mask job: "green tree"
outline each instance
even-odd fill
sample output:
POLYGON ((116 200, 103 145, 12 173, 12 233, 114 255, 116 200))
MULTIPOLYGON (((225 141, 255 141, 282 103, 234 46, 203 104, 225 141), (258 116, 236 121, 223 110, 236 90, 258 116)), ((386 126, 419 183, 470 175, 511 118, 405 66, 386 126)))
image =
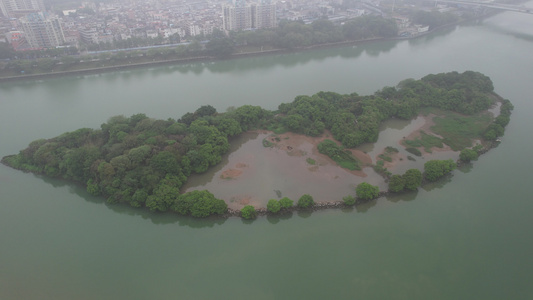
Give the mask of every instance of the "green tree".
POLYGON ((282 208, 286 209, 291 208, 294 204, 293 200, 292 200, 287 197, 283 197, 283 198, 279 200, 279 202, 282 208))
POLYGON ((456 168, 456 164, 453 160, 449 159, 450 160, 431 160, 425 163, 424 166, 425 178, 430 181, 435 181, 449 173, 456 168))
POLYGON ((245 205, 241 210, 241 214, 242 218, 247 219, 254 219, 257 217, 257 213, 254 207, 250 205, 245 205))
POLYGON ((276 213, 280 211, 281 207, 281 205, 278 200, 274 199, 270 199, 267 204, 267 209, 269 212, 276 213))
POLYGON ((423 177, 421 172, 417 169, 410 169, 406 171, 402 177, 404 181, 404 188, 411 191, 416 190, 421 183, 423 177))
POLYGON ((159 171, 165 174, 170 173, 176 174, 180 169, 179 163, 175 155, 167 151, 162 151, 154 155, 150 160, 150 166, 154 169, 159 171))
POLYGON ((299 199, 297 203, 297 206, 301 208, 308 208, 312 207, 315 203, 313 197, 307 194, 303 194, 299 199))
POLYGON ((216 214, 224 214, 227 210, 227 204, 223 200, 215 198, 213 194, 206 190, 197 190, 185 193, 174 199, 173 203, 170 208, 173 211, 183 215, 189 215, 201 218, 216 214))
POLYGON ((372 185, 365 182, 361 182, 356 188, 356 194, 358 198, 365 200, 369 200, 377 198, 379 194, 379 187, 377 186, 372 185))
POLYGON ((218 58, 222 58, 229 57, 235 50, 235 44, 231 38, 223 36, 219 37, 213 38, 206 44, 206 49, 210 55, 212 55, 218 58))
POLYGON ((164 212, 168 210, 174 203, 176 199, 178 199, 180 192, 179 188, 177 187, 165 184, 161 184, 154 190, 153 194, 148 197, 146 201, 146 206, 152 211, 159 211, 164 212))
POLYGON ((94 183, 93 179, 89 179, 87 183, 87 192, 92 195, 97 196, 101 195, 100 194, 100 191, 98 185, 95 183, 94 183))
POLYGON ((461 161, 468 162, 472 160, 477 160, 478 156, 478 154, 475 150, 469 149, 464 149, 460 152, 460 156, 459 157, 461 161))
POLYGON ((343 196, 343 200, 346 205, 350 206, 355 205, 356 201, 356 198, 351 195, 349 195, 344 197, 343 196))
POLYGON ((402 175, 393 175, 389 180, 389 191, 394 192, 401 192, 404 190, 405 186, 405 181, 402 175))

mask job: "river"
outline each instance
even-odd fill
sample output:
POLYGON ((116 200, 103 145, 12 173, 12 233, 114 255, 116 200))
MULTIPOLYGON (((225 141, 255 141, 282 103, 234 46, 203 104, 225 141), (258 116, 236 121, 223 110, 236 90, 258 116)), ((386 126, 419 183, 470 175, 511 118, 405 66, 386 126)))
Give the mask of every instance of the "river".
POLYGON ((532 119, 533 16, 507 12, 485 19, 442 30, 414 40, 394 41, 217 62, 147 68, 95 75, 4 83, 0 84, 0 156, 16 153, 37 138, 48 138, 83 127, 96 128, 113 115, 143 113, 155 118, 176 118, 205 104, 210 104, 224 112, 228 107, 252 104, 272 109, 300 94, 310 95, 322 90, 343 93, 371 94, 384 86, 392 86, 406 78, 419 78, 429 73, 474 70, 491 76, 497 93, 513 102, 515 109, 501 144, 463 171, 455 171, 453 177, 403 196, 383 198, 352 210, 332 210, 310 213, 298 213, 280 218, 263 217, 249 223, 236 217, 225 220, 197 220, 166 214, 155 214, 118 205, 107 205, 101 198, 89 196, 81 186, 0 167, 0 299, 407 299, 532 299, 533 250, 531 179, 532 119))

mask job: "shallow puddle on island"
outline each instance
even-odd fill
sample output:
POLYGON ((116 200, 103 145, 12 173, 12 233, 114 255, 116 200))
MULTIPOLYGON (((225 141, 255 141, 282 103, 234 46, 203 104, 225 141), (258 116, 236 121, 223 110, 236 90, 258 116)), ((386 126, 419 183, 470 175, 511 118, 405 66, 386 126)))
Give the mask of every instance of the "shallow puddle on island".
MULTIPOLYGON (((354 187, 362 181, 369 181, 376 185, 383 180, 375 176, 362 177, 353 174, 333 164, 322 162, 325 160, 313 152, 313 144, 304 141, 292 151, 276 148, 263 147, 262 140, 270 135, 270 133, 246 133, 231 141, 232 147, 230 154, 223 157, 223 161, 213 169, 203 174, 191 176, 185 188, 186 191, 207 189, 217 197, 226 201, 231 208, 240 208, 245 205, 250 204, 259 207, 265 207, 269 199, 279 199, 277 191, 284 197, 289 197, 295 201, 304 194, 311 194, 316 201, 338 201, 347 195, 354 195, 354 187), (311 158, 318 162, 314 165, 309 164, 306 159, 311 158), (230 177, 236 173, 237 177, 230 177)), ((374 174, 372 170, 367 168, 364 172, 374 174)))
MULTIPOLYGON (((229 207, 239 209, 248 204, 258 207, 265 207, 269 199, 288 197, 296 202, 303 194, 310 194, 316 202, 339 201, 346 195, 355 195, 355 187, 362 182, 378 185, 381 190, 387 190, 387 182, 370 167, 363 168, 362 172, 351 172, 338 166, 327 157, 318 153, 315 146, 317 139, 292 134, 282 135, 277 147, 264 147, 262 141, 270 136, 270 132, 253 133, 249 132, 230 140, 232 147, 219 164, 205 173, 191 176, 183 190, 187 191, 207 189, 217 197, 226 201, 229 207), (307 157, 317 162, 313 165, 307 162, 307 157)), ((391 120, 384 122, 377 143, 363 145, 357 149, 368 153, 374 163, 377 156, 385 147, 390 146, 400 149, 397 159, 388 169, 394 174, 402 173, 409 168, 418 168, 422 171, 424 162, 430 159, 457 159, 457 153, 449 151, 436 151, 421 158, 417 156, 415 162, 407 160, 407 153, 399 143, 401 139, 424 125, 425 120, 422 116, 412 120, 391 120)))

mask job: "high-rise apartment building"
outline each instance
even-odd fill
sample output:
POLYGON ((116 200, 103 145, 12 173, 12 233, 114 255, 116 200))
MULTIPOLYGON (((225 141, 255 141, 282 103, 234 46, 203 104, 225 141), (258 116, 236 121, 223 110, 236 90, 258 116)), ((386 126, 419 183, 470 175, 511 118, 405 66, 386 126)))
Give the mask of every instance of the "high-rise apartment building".
POLYGON ((259 3, 246 4, 245 0, 236 0, 235 4, 223 6, 223 26, 225 30, 232 31, 236 31, 252 29, 267 28, 271 28, 276 26, 276 9, 275 4, 271 4, 270 0, 263 0, 259 3))
POLYGON ((0 0, 0 10, 2 14, 6 17, 11 18, 15 18, 20 17, 28 13, 43 11, 45 10, 43 0, 0 0))
POLYGON ((252 16, 253 20, 254 28, 271 28, 276 27, 277 23, 276 22, 276 5, 272 4, 270 0, 262 0, 260 4, 252 4, 252 16))
POLYGON ((29 14, 19 19, 22 31, 25 33, 25 37, 31 48, 37 49, 58 47, 63 44, 65 40, 62 28, 58 17, 42 12, 29 14))

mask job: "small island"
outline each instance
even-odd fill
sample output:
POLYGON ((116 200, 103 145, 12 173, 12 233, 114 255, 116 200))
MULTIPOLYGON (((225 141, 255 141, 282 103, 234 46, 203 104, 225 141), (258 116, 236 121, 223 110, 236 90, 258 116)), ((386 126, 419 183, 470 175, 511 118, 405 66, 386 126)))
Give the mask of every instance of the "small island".
MULTIPOLYGON (((454 72, 428 75, 419 80, 406 79, 394 87, 385 87, 372 95, 362 96, 355 93, 344 95, 332 92, 320 92, 311 96, 297 96, 293 102, 280 104, 278 110, 270 111, 257 106, 246 105, 220 113, 208 105, 182 115, 179 119, 157 120, 140 113, 129 117, 113 116, 98 129, 83 128, 49 139, 36 140, 18 154, 2 158, 2 164, 25 171, 84 184, 91 195, 106 197, 108 203, 127 204, 137 208, 146 208, 155 212, 171 212, 196 217, 206 217, 211 215, 236 216, 251 219, 261 214, 275 214, 298 209, 316 209, 356 205, 389 193, 401 193, 415 190, 426 182, 438 180, 455 169, 458 164, 467 163, 498 144, 510 119, 513 104, 494 93, 491 79, 479 72, 467 71, 463 73, 454 72), (269 159, 289 156, 305 167, 308 172, 337 179, 347 173, 364 180, 341 199, 323 199, 305 191, 292 200, 274 186, 270 187, 277 198, 264 199, 265 206, 249 202, 253 195, 239 199, 219 199, 207 190, 184 189, 188 179, 195 174, 200 174, 221 163, 222 156, 230 151, 231 141, 251 132, 258 133, 262 138, 254 141, 263 149, 272 149, 273 154, 269 159), (398 143, 384 146, 373 158, 359 147, 377 142, 382 123, 392 119, 420 120, 418 127, 405 136, 398 137, 398 143), (433 159, 425 162, 423 168, 408 167, 421 157, 436 152, 451 152, 457 154, 457 159, 433 159), (384 189, 370 183, 368 168, 386 185, 384 189), (397 165, 402 165, 404 171, 398 173, 397 165)), ((223 166, 219 178, 228 184, 248 175, 254 167, 253 159, 223 166)))

